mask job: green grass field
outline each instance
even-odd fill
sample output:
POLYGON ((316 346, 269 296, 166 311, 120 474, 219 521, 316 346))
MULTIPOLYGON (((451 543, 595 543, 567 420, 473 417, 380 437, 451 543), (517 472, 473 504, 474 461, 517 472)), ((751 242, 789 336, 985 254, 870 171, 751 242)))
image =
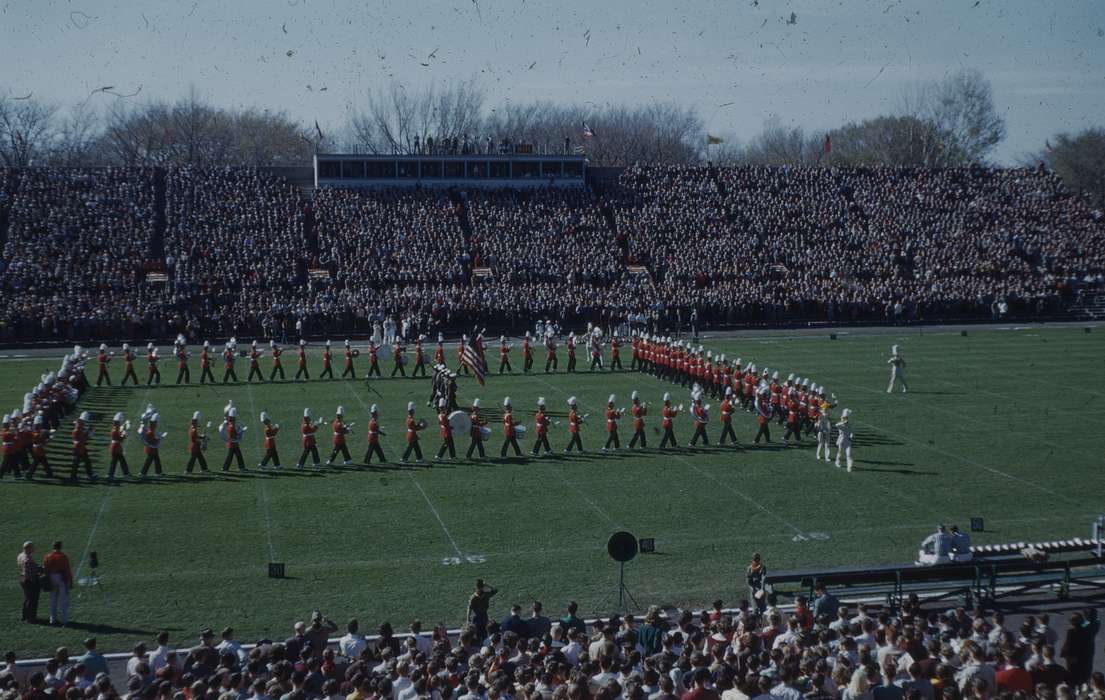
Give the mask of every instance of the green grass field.
MULTIPOLYGON (((744 593, 741 573, 752 550, 761 551, 772 568, 908 561, 934 524, 985 517, 987 532, 975 534, 976 543, 1087 536, 1091 518, 1104 511, 1102 385, 1105 331, 1076 328, 896 334, 714 339, 706 347, 824 383, 855 413, 857 470, 850 474, 814 460, 812 448, 750 447, 755 420, 739 412, 735 426, 746 448, 600 453, 602 422, 594 419, 611 391, 626 405, 632 389, 656 404, 666 389, 683 402, 688 392, 635 373, 491 377, 485 388, 463 378, 460 401, 480 396, 495 417, 505 394, 526 419, 539 395, 559 414, 572 393, 593 417, 584 435, 587 456, 399 466, 404 405, 413 399, 432 426, 422 436, 428 459, 439 445, 423 379, 295 384, 92 389, 83 400, 100 432, 92 455, 99 473, 106 471, 104 437, 111 413, 123 409, 133 420, 148 401, 155 404, 170 435, 162 451, 167 477, 117 484, 0 483, 0 547, 12 566, 0 585, 1 646, 32 655, 78 641, 94 629, 104 650, 121 651, 165 628, 183 642, 205 626, 233 624, 242 640, 289 635, 292 623, 319 608, 338 621, 355 616, 372 627, 386 619, 401 627, 413 618, 457 626, 476 576, 500 588, 493 614, 536 596, 555 612, 574 597, 587 615, 609 611, 618 571, 604 550, 607 537, 617 528, 656 538, 659 554, 641 556, 627 567, 627 585, 641 604, 705 605, 718 596, 732 604, 744 593), (99 553, 101 588, 76 588, 70 630, 21 625, 14 560, 23 539, 35 539, 41 554, 60 537, 82 578, 88 573, 87 553, 99 553), (217 424, 226 399, 233 398, 250 429, 242 449, 251 468, 261 456, 258 414, 265 409, 285 428, 278 445, 286 467, 282 473, 183 475, 189 414, 197 408, 217 424), (299 454, 298 420, 305 405, 327 418, 340 403, 354 426, 353 457, 362 457, 368 406, 380 403, 389 465, 299 472, 287 469, 299 454), (911 393, 886 395, 888 349, 901 343, 911 393), (286 562, 288 579, 266 579, 269 561, 286 562)), ((10 408, 55 360, 5 360, 0 401, 10 408)), ((142 463, 141 445, 133 438, 127 448, 132 471, 142 463)), ((217 470, 225 450, 214 440, 207 456, 217 470)), ((55 465, 68 462, 64 438, 51 454, 55 465)), ((555 451, 568 442, 562 426, 550 434, 555 451)), ((501 432, 495 423, 488 451, 497 456, 501 432)), ((685 415, 675 425, 682 441, 691 435, 685 415)), ((320 440, 324 461, 329 447, 328 429, 320 440)))

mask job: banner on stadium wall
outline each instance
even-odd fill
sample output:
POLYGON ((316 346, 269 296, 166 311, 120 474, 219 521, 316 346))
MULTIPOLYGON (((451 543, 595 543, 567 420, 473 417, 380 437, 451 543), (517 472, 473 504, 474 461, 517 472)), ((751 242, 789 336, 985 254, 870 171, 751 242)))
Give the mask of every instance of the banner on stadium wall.
POLYGON ((310 269, 308 272, 310 277, 313 279, 330 279, 331 275, 328 269, 310 269))
POLYGON ((163 272, 149 272, 146 276, 146 282, 152 284, 166 284, 168 281, 168 275, 163 272))

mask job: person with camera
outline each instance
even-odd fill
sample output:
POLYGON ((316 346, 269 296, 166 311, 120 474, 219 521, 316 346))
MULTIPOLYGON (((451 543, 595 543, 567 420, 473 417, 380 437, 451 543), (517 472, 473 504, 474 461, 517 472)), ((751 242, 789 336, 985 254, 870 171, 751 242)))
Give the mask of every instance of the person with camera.
POLYGON ((468 606, 468 621, 474 628, 481 642, 487 637, 488 612, 491 598, 499 591, 493 587, 486 585, 482 579, 477 579, 474 593, 471 595, 468 606))
POLYGON ((44 574, 42 567, 34 559, 34 546, 32 541, 25 541, 22 546, 21 552, 17 557, 17 564, 20 576, 20 583, 24 596, 21 621, 37 625, 37 612, 40 594, 42 589, 41 580, 44 574))

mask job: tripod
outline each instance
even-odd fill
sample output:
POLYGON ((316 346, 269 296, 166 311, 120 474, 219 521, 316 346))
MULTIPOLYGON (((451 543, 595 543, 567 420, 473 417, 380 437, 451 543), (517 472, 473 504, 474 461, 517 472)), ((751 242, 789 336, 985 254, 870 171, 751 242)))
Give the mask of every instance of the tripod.
POLYGON ((85 580, 85 586, 88 588, 99 588, 101 584, 96 568, 90 568, 90 571, 85 580))
POLYGON ((628 588, 625 583, 625 561, 620 562, 618 585, 616 594, 617 600, 617 612, 624 614, 630 611, 628 603, 632 603, 634 609, 640 609, 640 606, 628 588))

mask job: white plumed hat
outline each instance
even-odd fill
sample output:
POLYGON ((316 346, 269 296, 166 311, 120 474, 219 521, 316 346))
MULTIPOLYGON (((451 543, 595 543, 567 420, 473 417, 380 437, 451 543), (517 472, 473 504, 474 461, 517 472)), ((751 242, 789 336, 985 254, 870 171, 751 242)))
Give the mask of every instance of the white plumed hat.
POLYGON ((544 397, 538 397, 537 404, 539 407, 543 407, 546 405, 544 397))
POLYGON ((663 395, 663 401, 666 402, 670 401, 670 393, 666 392, 663 395))
POLYGON ((123 412, 118 412, 114 415, 113 419, 115 423, 116 422, 119 423, 123 421, 125 417, 123 412))
POLYGON ((851 413, 851 410, 847 408, 843 409, 843 410, 841 415, 842 419, 846 419, 850 417, 851 413))
POLYGON ((236 418, 237 416, 237 409, 235 408, 230 408, 229 412, 228 413, 228 417, 232 418, 236 418))
POLYGON ((413 412, 415 409, 415 405, 413 401, 409 402, 408 403, 407 408, 408 412, 413 412))
POLYGON ((610 394, 608 398, 608 403, 612 405, 615 401, 615 396, 614 394, 610 394))
POLYGON ((445 408, 447 404, 446 403, 446 399, 443 397, 438 399, 437 406, 440 408, 445 408))
POLYGON ((344 415, 344 411, 343 406, 339 405, 336 410, 336 415, 344 415))
POLYGON ((480 400, 481 399, 477 398, 473 400, 472 405, 473 408, 479 408, 480 406, 480 400))
POLYGON ((79 416, 79 420, 87 422, 91 420, 91 414, 87 411, 83 411, 79 416))
POLYGON ((311 409, 309 408, 304 408, 303 413, 303 418, 307 418, 311 417, 311 409))
POLYGON ((201 412, 197 410, 193 412, 192 416, 192 420, 195 421, 199 421, 201 418, 201 412))
POLYGON ((638 392, 634 389, 631 393, 631 400, 636 400, 638 397, 638 392))
POLYGON ((576 396, 572 396, 567 399, 567 404, 571 406, 577 405, 576 404, 576 396))
POLYGON ((504 407, 509 406, 511 406, 511 400, 509 396, 508 396, 503 399, 503 405, 504 407))

